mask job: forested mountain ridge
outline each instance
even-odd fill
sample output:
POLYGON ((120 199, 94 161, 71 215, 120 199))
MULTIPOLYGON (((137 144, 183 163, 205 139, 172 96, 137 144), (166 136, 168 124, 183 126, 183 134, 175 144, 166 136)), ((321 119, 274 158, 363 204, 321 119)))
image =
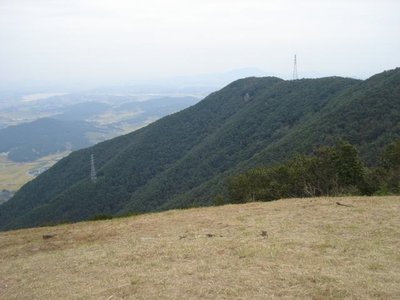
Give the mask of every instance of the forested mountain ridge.
POLYGON ((214 196, 223 192, 224 179, 228 176, 258 165, 269 165, 287 160, 297 153, 309 153, 317 145, 333 143, 337 138, 344 138, 359 148, 363 157, 373 164, 377 154, 384 146, 400 136, 400 70, 396 69, 376 75, 365 81, 336 77, 287 81, 272 77, 262 78, 248 78, 236 81, 218 92, 212 94, 199 103, 178 113, 171 115, 130 134, 73 153, 62 160, 49 170, 24 186, 12 199, 0 207, 0 228, 5 229, 32 226, 55 222, 84 220, 99 214, 120 214, 128 212, 140 212, 195 205, 206 205, 212 203, 214 196), (99 179, 95 184, 90 181, 90 156, 93 152, 99 179))

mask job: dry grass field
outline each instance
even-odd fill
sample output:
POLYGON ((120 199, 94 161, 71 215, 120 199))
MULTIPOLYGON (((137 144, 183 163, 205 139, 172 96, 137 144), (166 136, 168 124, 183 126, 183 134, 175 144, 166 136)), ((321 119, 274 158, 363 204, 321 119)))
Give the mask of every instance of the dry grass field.
POLYGON ((266 203, 258 203, 173 211, 102 221, 97 221, 0 233, 0 299, 282 299, 400 299, 400 197, 351 197, 339 198, 290 199, 266 203), (55 235, 51 238, 43 239, 43 235, 55 235), (337 202, 351 206, 336 205, 337 202))

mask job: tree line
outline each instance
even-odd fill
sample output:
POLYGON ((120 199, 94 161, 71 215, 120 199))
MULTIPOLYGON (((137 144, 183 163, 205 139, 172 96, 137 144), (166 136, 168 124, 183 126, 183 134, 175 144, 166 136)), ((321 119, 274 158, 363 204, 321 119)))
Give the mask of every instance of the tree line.
POLYGON ((378 165, 371 167, 367 167, 354 146, 343 140, 338 140, 334 146, 321 146, 310 155, 298 155, 287 162, 268 167, 257 167, 235 176, 229 177, 226 183, 230 201, 234 203, 241 203, 251 201, 268 201, 283 198, 352 195, 384 195, 400 193, 400 139, 388 145, 380 155, 378 165))

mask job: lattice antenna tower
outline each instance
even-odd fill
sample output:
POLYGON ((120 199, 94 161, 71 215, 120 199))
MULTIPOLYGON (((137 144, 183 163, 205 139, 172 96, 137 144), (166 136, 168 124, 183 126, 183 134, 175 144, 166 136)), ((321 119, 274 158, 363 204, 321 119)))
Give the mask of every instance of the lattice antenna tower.
POLYGON ((297 64, 297 57, 295 53, 294 57, 294 61, 293 74, 293 80, 297 80, 298 79, 297 64))
POLYGON ((94 156, 95 155, 91 154, 91 170, 90 177, 92 182, 95 183, 96 183, 97 179, 96 171, 95 166, 94 156))

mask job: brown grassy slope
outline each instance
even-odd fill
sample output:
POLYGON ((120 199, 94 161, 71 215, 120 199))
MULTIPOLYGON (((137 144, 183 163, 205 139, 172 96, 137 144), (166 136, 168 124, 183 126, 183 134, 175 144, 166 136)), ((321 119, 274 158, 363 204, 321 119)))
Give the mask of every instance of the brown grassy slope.
POLYGON ((267 203, 254 203, 159 213, 106 221, 89 222, 53 227, 20 230, 0 233, 0 299, 249 299, 271 299, 275 298, 304 299, 400 299, 400 197, 349 198, 288 199, 267 203), (47 240, 42 239, 43 234, 57 235, 47 240), (349 207, 336 205, 337 201, 355 206, 349 207))

